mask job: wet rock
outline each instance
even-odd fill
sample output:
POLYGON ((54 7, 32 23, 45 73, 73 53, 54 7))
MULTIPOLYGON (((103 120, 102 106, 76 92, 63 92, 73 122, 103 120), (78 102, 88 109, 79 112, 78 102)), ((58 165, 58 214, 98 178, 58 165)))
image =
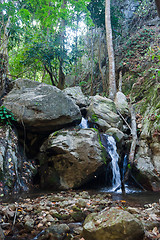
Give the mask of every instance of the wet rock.
POLYGON ((110 135, 114 137, 116 141, 117 142, 121 142, 122 141, 124 137, 124 133, 118 129, 116 128, 109 128, 105 133, 108 135, 110 135))
POLYGON ((97 240, 102 239, 100 240, 111 239, 117 239, 122 240, 126 239, 131 240, 139 240, 143 239, 144 231, 143 227, 141 222, 131 214, 128 212, 118 208, 113 207, 107 211, 103 211, 97 214, 93 213, 93 214, 88 215, 84 223, 82 236, 87 240, 97 240))
MULTIPOLYGON (((94 178, 94 174, 99 174, 103 171, 105 171, 104 162, 104 158, 107 160, 104 152, 99 141, 97 132, 92 129, 82 129, 78 131, 61 131, 55 134, 53 132, 41 147, 41 153, 39 156, 40 164, 41 186, 46 187, 64 189, 76 188, 86 183, 90 180, 94 178)), ((61 202, 61 207, 63 203, 65 202, 61 202)), ((68 201, 66 204, 68 205, 68 201)))
POLYGON ((6 96, 4 102, 4 106, 10 110, 14 115, 19 124, 25 124, 25 127, 30 129, 30 131, 39 132, 37 133, 55 130, 62 128, 68 124, 72 123, 72 122, 76 121, 80 122, 81 118, 81 114, 79 109, 72 100, 65 95, 62 91, 57 88, 53 86, 36 82, 26 79, 17 79, 14 84, 12 91, 6 96))
POLYGON ((33 173, 35 169, 31 161, 27 160, 19 143, 18 136, 14 129, 10 126, 1 126, 0 131, 0 172, 1 176, 0 187, 0 196, 6 195, 11 194, 9 193, 15 194, 21 191, 26 191, 30 188, 29 187, 33 173))

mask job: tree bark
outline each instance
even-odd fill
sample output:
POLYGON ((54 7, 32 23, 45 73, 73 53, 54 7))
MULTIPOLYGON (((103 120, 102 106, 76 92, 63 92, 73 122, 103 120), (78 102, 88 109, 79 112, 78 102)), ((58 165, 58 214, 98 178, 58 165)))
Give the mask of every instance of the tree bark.
POLYGON ((93 51, 94 46, 93 39, 93 26, 91 29, 91 88, 90 95, 92 96, 93 95, 93 91, 94 79, 94 62, 93 64, 94 56, 94 49, 93 51))
MULTIPOLYGON (((59 63, 60 61, 59 68, 59 80, 58 85, 57 87, 62 90, 63 88, 64 90, 65 82, 65 75, 63 71, 63 65, 64 51, 65 45, 64 47, 65 33, 65 29, 66 23, 65 19, 63 19, 61 20, 60 33, 60 52, 59 63)), ((65 8, 67 3, 67 0, 63 0, 62 8, 65 8)))
POLYGON ((106 90, 106 86, 104 77, 101 66, 101 31, 100 29, 99 40, 99 45, 98 54, 99 66, 99 70, 101 75, 102 81, 103 91, 105 94, 106 90))
POLYGON ((116 86, 115 73, 115 69, 114 52, 113 48, 112 33, 111 25, 110 10, 110 0, 106 0, 105 3, 105 18, 106 34, 107 48, 108 52, 109 64, 109 98, 113 100, 114 100, 116 92, 116 86))
MULTIPOLYGON (((3 23, 3 37, 1 34, 0 49, 0 99, 4 96, 6 92, 7 84, 8 80, 7 75, 9 73, 8 62, 8 44, 9 32, 10 22, 11 16, 9 16, 6 24, 3 23)), ((2 15, 4 14, 2 13, 1 13, 2 15)))
POLYGON ((155 0, 155 2, 157 9, 158 15, 160 18, 160 0, 155 0))

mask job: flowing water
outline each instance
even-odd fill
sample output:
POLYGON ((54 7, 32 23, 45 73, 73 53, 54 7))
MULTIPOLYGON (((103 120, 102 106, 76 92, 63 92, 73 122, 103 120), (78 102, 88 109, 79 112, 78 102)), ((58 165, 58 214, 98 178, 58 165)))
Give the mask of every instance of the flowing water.
POLYGON ((79 128, 85 129, 83 128, 88 128, 88 120, 82 117, 82 118, 81 122, 79 126, 81 127, 79 128))
MULTIPOLYGON (((115 139, 113 137, 106 134, 101 134, 101 139, 102 143, 106 150, 109 154, 111 158, 110 167, 110 171, 109 175, 110 177, 109 181, 104 182, 104 186, 102 187, 99 186, 100 193, 101 192, 111 192, 122 193, 121 186, 121 173, 122 175, 122 180, 126 171, 128 162, 127 155, 124 156, 122 169, 120 174, 120 170, 118 162, 119 162, 119 156, 117 152, 117 148, 115 139), (110 182, 111 180, 111 185, 109 186, 108 182, 110 182)), ((126 184, 125 185, 125 192, 129 194, 138 192, 142 192, 138 189, 134 186, 126 184)), ((82 122, 81 120, 80 127, 83 128, 88 128, 89 126, 87 119, 86 119, 82 117, 82 122)))
POLYGON ((105 134, 102 135, 105 137, 107 143, 106 148, 107 151, 111 157, 111 161, 110 165, 112 172, 112 185, 110 189, 108 190, 112 192, 114 192, 120 185, 121 187, 121 180, 120 171, 118 163, 119 159, 119 156, 117 152, 116 142, 114 138, 111 136, 109 136, 105 134))

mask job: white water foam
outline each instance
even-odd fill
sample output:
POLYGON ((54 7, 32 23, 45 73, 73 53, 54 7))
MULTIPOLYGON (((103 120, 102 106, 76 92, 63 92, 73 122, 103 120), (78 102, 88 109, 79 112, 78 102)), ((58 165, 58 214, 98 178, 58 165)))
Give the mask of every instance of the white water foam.
POLYGON ((108 152, 110 155, 112 160, 110 164, 111 164, 112 174, 113 175, 112 178, 112 189, 111 187, 110 191, 115 191, 119 185, 120 187, 121 185, 121 179, 119 166, 118 164, 119 156, 117 152, 116 142, 114 138, 112 136, 108 136, 107 138, 108 142, 108 152))
POLYGON ((82 129, 87 128, 88 128, 88 120, 82 117, 82 119, 80 125, 79 125, 82 129))

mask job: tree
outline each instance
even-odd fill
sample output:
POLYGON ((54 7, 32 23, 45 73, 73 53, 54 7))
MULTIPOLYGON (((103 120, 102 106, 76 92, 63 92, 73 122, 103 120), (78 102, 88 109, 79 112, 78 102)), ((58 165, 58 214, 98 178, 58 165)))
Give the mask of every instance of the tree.
POLYGON ((112 33, 111 23, 110 14, 110 0, 106 0, 105 3, 105 18, 106 34, 106 38, 108 54, 109 64, 109 99, 110 97, 113 101, 114 100, 116 92, 116 88, 115 71, 115 67, 114 52, 113 48, 112 33))
POLYGON ((53 0, 35 0, 29 1, 25 1, 22 11, 17 12, 21 17, 25 15, 29 17, 28 21, 23 21, 22 27, 25 29, 21 37, 21 41, 18 45, 14 45, 13 53, 18 52, 12 58, 13 67, 12 71, 12 75, 17 76, 26 77, 30 77, 35 79, 43 77, 44 82, 44 76, 48 75, 52 84, 62 89, 64 88, 65 80, 65 70, 66 66, 70 64, 69 54, 66 49, 66 43, 65 32, 66 26, 73 26, 73 21, 75 14, 75 10, 78 16, 82 13, 88 17, 89 15, 86 7, 89 0, 76 0, 78 1, 68 0, 57 1, 53 0))
POLYGON ((160 0, 155 0, 156 5, 158 14, 159 18, 160 16, 160 0))

